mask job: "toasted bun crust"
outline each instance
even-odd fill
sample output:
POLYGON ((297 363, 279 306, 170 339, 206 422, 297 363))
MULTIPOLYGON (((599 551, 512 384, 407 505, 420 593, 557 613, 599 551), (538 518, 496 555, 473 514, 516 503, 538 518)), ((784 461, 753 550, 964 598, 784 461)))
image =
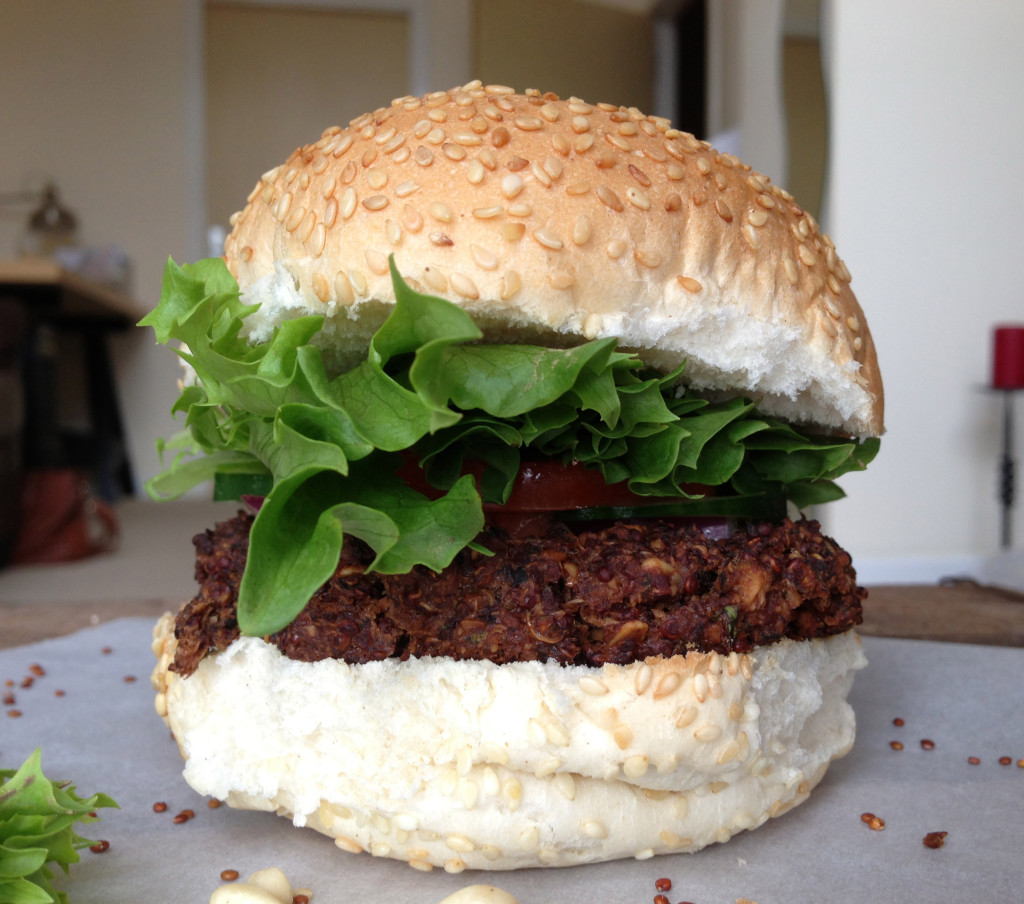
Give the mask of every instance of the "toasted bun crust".
POLYGON ((766 413, 866 436, 883 432, 882 386, 870 331, 831 241, 787 193, 734 158, 637 110, 471 83, 451 91, 401 98, 299 149, 258 181, 225 244, 226 261, 249 298, 263 305, 249 324, 254 339, 266 336, 283 318, 311 312, 327 316, 320 341, 330 364, 341 369, 363 356, 370 337, 394 302, 387 256, 412 285, 461 305, 474 316, 489 340, 568 344, 611 335, 655 366, 668 370, 686 360, 686 380, 695 388, 751 395, 766 413))
POLYGON ((310 663, 292 661, 258 638, 243 638, 204 660, 186 680, 167 670, 174 654, 173 617, 166 614, 154 630, 156 708, 170 727, 186 760, 185 778, 198 791, 237 806, 278 812, 332 837, 343 850, 401 859, 420 869, 497 869, 563 865, 698 849, 781 814, 805 799, 833 760, 853 745, 855 715, 845 700, 855 671, 866 663, 853 631, 824 640, 784 641, 746 655, 690 654, 669 659, 595 668, 527 662, 504 665, 451 659, 389 660, 354 666, 335 660, 310 663))

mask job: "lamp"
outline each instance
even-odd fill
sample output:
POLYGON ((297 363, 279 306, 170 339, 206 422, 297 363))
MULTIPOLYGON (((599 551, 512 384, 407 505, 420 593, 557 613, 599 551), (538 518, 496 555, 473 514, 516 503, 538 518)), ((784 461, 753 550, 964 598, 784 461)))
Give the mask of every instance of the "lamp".
POLYGON ((60 202, 56 185, 51 181, 47 181, 41 190, 28 190, 0 194, 0 207, 33 205, 20 240, 19 253, 26 256, 50 256, 60 247, 75 244, 78 222, 75 214, 60 202))
POLYGON ((37 256, 51 256, 59 247, 76 243, 77 217, 59 202, 56 188, 53 183, 46 183, 39 206, 30 214, 22 247, 22 253, 37 256))

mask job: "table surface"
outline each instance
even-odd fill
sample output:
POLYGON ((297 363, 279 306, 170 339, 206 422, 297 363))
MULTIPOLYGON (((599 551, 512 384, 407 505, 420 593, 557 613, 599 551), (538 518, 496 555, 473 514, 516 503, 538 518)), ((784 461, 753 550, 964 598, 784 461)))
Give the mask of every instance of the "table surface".
POLYGON ((10 260, 0 260, 0 286, 25 290, 40 289, 51 289, 62 294, 61 312, 67 316, 109 319, 124 327, 134 324, 142 314, 132 299, 122 292, 63 268, 53 260, 35 257, 27 257, 10 260))
POLYGON ((656 879, 671 878, 670 901, 728 904, 744 899, 761 904, 825 901, 835 904, 1017 900, 1024 875, 1019 849, 1024 832, 1024 744, 1024 649, 864 637, 869 666, 856 677, 850 700, 857 715, 858 735, 853 751, 833 765, 810 799, 791 813, 698 852, 561 869, 490 873, 420 873, 397 861, 339 852, 329 839, 268 813, 212 808, 183 782, 179 750, 155 713, 149 684, 151 620, 147 618, 116 618, 75 633, 0 652, 0 678, 13 681, 19 718, 4 718, 0 740, 4 764, 20 762, 40 746, 47 776, 72 780, 84 796, 101 791, 115 798, 121 809, 100 811, 101 823, 83 827, 87 837, 111 842, 106 853, 84 852, 68 878, 58 880, 75 904, 145 901, 155 904, 201 904, 218 888, 222 869, 237 869, 242 876, 273 865, 282 868, 294 886, 312 889, 314 904, 436 903, 466 885, 489 883, 507 890, 522 904, 599 900, 604 904, 636 904, 654 899, 656 879), (921 844, 926 833, 949 832, 941 850, 921 844), (884 831, 871 831, 860 818, 867 811, 885 819, 884 831), (174 823, 173 816, 187 808, 196 814, 184 824, 174 823), (166 813, 153 812, 156 801, 167 802, 166 813), (20 683, 25 675, 35 676, 31 687, 20 683))
MULTIPOLYGON (((1024 647, 1024 593, 963 581, 939 586, 900 585, 871 587, 865 604, 864 623, 859 629, 861 635, 990 645, 1024 647)), ((76 603, 38 603, 0 604, 0 650, 70 633, 81 628, 123 616, 149 616, 155 619, 165 611, 178 609, 181 600, 138 599, 123 601, 76 603)))

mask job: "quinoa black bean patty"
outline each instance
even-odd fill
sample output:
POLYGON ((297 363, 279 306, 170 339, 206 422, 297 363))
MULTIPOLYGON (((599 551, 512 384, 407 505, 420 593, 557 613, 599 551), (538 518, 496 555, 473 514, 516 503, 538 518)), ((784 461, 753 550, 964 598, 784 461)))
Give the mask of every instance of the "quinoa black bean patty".
MULTIPOLYGON (((298 619, 268 639, 291 659, 306 661, 336 658, 355 664, 381 659, 435 656, 503 662, 535 660, 584 665, 618 664, 691 651, 741 653, 783 638, 804 639, 841 633, 860 623, 865 590, 857 585, 849 554, 821 533, 817 521, 787 519, 779 524, 742 524, 728 539, 710 539, 696 527, 665 521, 619 522, 600 530, 576 532, 557 522, 538 535, 514 539, 499 528, 488 528, 478 540, 493 556, 466 549, 439 575, 419 566, 403 576, 367 573, 373 554, 361 541, 347 537, 336 574, 316 592, 298 619)), ((235 611, 253 517, 243 512, 194 538, 199 593, 177 615, 175 672, 190 674, 204 655, 225 647, 239 635, 235 611)))

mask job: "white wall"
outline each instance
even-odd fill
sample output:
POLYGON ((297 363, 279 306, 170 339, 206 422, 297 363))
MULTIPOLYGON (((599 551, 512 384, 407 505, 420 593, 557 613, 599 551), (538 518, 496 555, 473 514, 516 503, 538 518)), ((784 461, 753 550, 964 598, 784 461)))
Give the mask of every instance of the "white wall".
MULTIPOLYGON (((203 40, 204 0, 103 0, 36 0, 21 2, 0 2, 0 193, 41 186, 45 176, 55 179, 63 200, 80 218, 80 240, 87 245, 121 244, 135 264, 134 293, 140 317, 157 303, 165 260, 192 261, 205 255, 204 79, 203 40)), ((408 52, 409 90, 419 93, 468 81, 471 75, 470 0, 272 0, 275 5, 341 10, 372 10, 408 15, 412 34, 408 52)), ((168 412, 177 395, 176 381, 181 373, 174 355, 154 343, 151 330, 132 330, 113 339, 115 377, 138 483, 159 471, 154 442, 179 428, 168 412)), ((0 259, 14 256, 24 216, 0 217, 0 259)))
MULTIPOLYGON (((36 0, 30 3, 3 3, 0 13, 0 190, 13 190, 47 175, 57 181, 63 201, 79 216, 82 243, 100 245, 118 242, 135 262, 134 290, 140 316, 158 301, 163 264, 169 254, 186 261, 200 255, 202 176, 195 153, 201 149, 201 130, 197 128, 198 101, 192 78, 199 62, 200 10, 192 0, 139 3, 135 0, 36 0)), ((153 441, 175 429, 169 414, 179 370, 173 356, 155 346, 151 331, 134 330, 116 337, 115 371, 133 459, 138 473, 152 473, 157 467, 153 441)), ((12 257, 23 218, 4 217, 0 238, 0 257, 12 257)))
MULTIPOLYGON (((829 508, 825 525, 847 546, 867 580, 917 579, 980 567, 982 577, 998 547, 999 508, 997 502, 998 400, 978 390, 989 379, 990 329, 998 322, 1024 322, 1024 287, 1020 275, 1024 244, 1024 52, 1024 4, 1008 0, 827 0, 823 23, 830 102, 830 158, 824 224, 853 275, 853 285, 874 332, 885 383, 888 431, 879 457, 867 472, 846 479, 849 498, 829 508)), ((1017 569, 1024 556, 1024 511, 1018 504, 1015 521, 1017 569)), ((1018 405, 1018 427, 1024 422, 1024 410, 1018 405)))

